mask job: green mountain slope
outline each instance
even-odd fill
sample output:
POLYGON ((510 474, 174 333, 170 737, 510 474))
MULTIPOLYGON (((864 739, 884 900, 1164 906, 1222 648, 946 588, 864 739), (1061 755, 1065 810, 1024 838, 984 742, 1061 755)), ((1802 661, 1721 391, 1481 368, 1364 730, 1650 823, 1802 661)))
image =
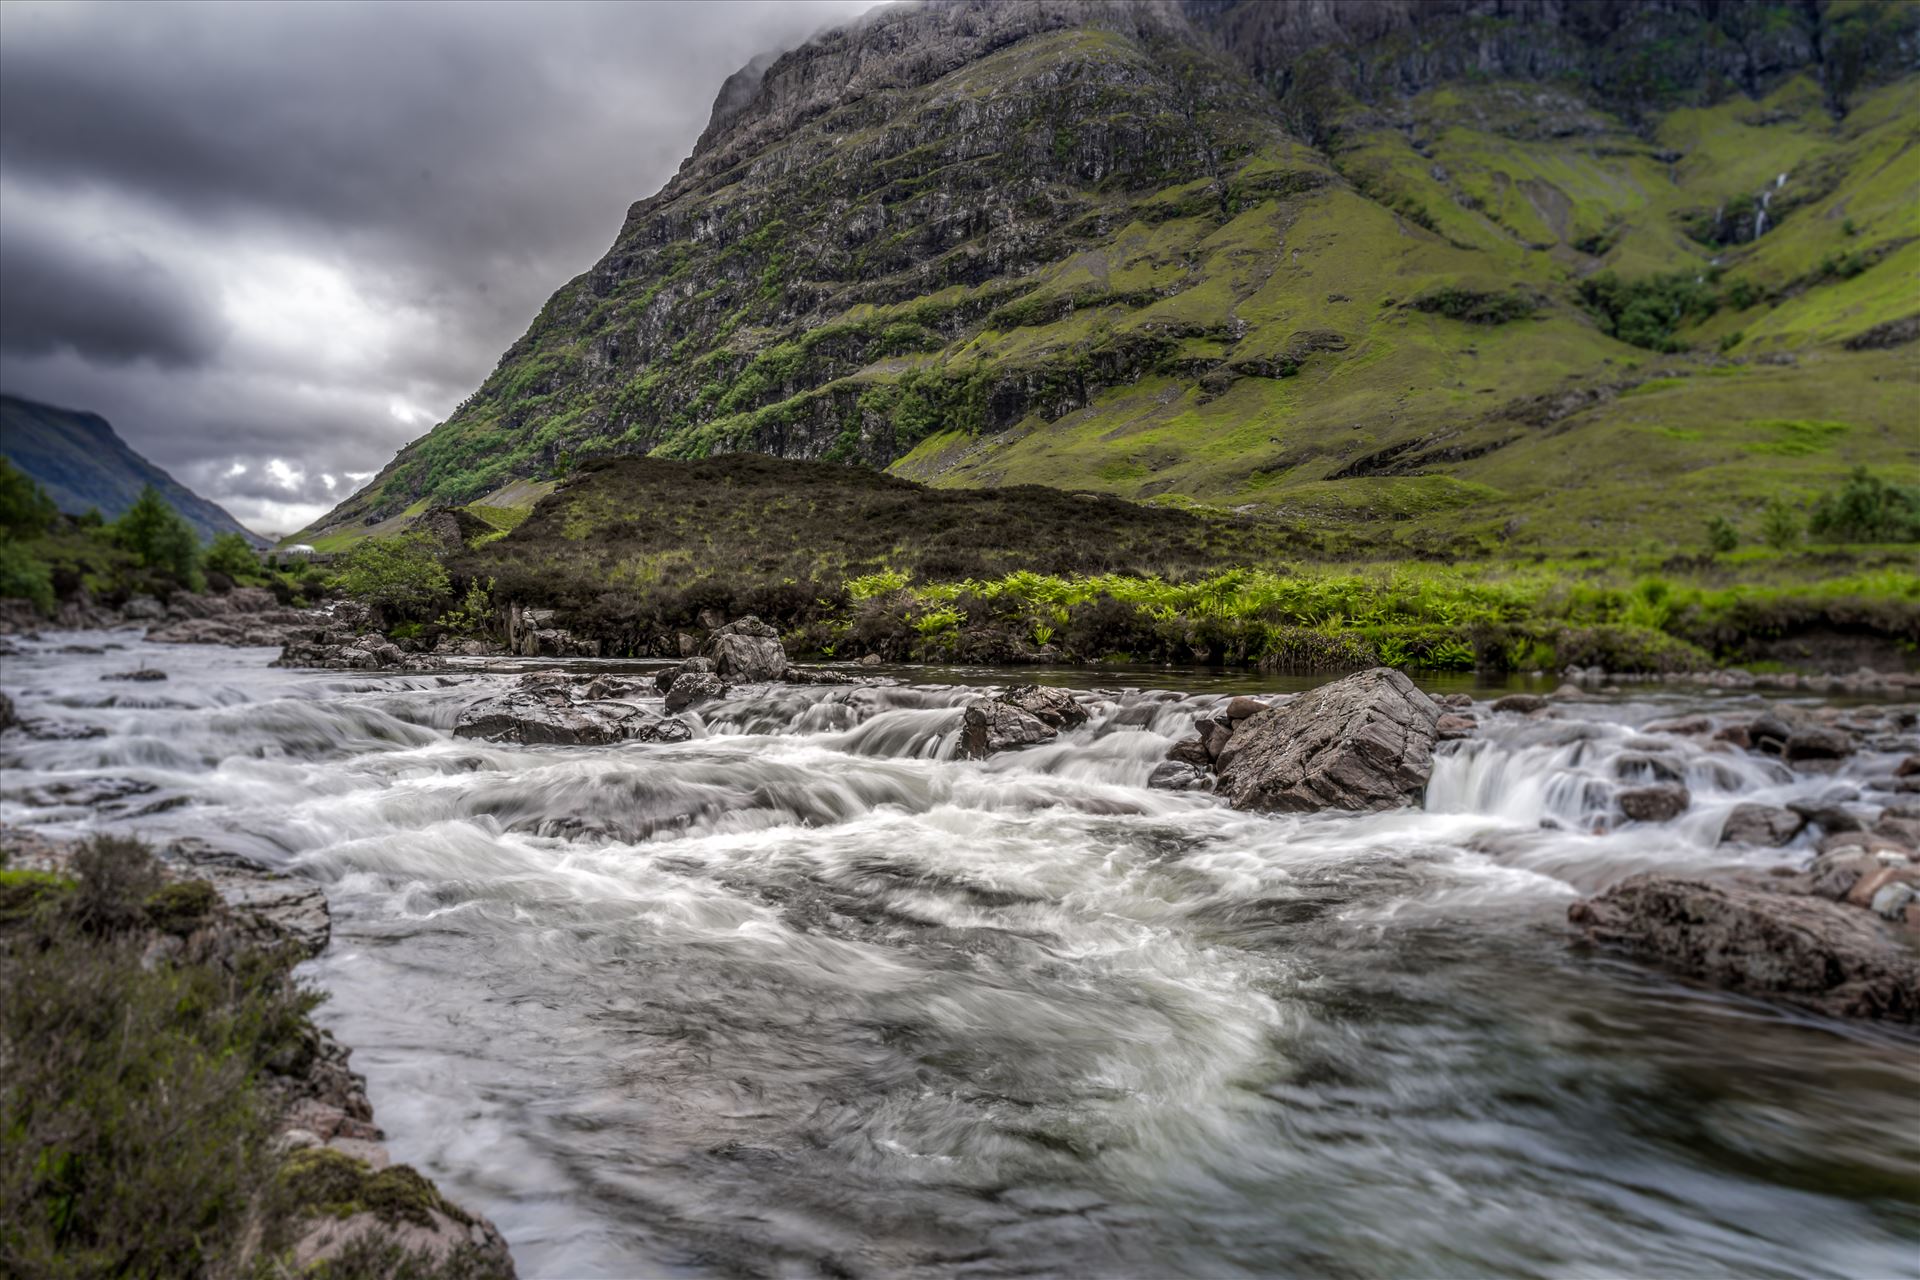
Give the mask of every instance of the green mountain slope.
POLYGON ((306 537, 342 537, 430 502, 469 502, 511 480, 547 479, 598 453, 693 457, 731 450, 864 463, 943 487, 1037 483, 1409 530, 1449 550, 1694 540, 1703 512, 1811 496, 1856 464, 1907 472, 1920 458, 1912 341, 1920 332, 1919 6, 1777 3, 1559 6, 1462 0, 1342 6, 1196 3, 1178 6, 939 4, 886 10, 731 80, 695 153, 661 193, 635 205, 607 257, 558 292, 475 395, 306 537))
POLYGON ((241 526, 226 510, 189 490, 126 444, 105 419, 94 414, 58 408, 13 396, 0 396, 0 453, 41 486, 61 511, 77 516, 93 509, 112 520, 133 504, 145 486, 152 484, 206 541, 223 532, 238 532, 256 546, 267 546, 267 540, 241 526))

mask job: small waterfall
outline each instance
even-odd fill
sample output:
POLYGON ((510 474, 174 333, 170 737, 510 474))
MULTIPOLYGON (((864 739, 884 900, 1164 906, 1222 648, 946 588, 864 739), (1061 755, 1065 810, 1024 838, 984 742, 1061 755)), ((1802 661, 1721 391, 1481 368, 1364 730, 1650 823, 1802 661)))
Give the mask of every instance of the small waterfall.
POLYGON ((1759 199, 1759 206, 1755 214, 1753 238, 1757 240, 1767 230, 1770 202, 1774 194, 1783 187, 1787 177, 1786 173, 1780 173, 1776 178, 1772 186, 1761 193, 1759 199))

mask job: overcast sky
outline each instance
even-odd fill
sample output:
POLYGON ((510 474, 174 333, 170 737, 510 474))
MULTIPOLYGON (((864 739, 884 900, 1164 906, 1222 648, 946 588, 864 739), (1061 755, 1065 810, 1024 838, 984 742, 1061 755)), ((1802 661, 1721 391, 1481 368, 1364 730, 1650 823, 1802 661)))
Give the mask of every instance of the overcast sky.
POLYGON ((869 8, 874 0, 728 0, 706 3, 322 3, 104 4, 0 2, 0 390, 104 414, 133 447, 258 531, 288 533, 331 507, 472 392, 554 289, 592 264, 611 243, 630 203, 659 189, 693 145, 723 79, 749 59, 869 8))

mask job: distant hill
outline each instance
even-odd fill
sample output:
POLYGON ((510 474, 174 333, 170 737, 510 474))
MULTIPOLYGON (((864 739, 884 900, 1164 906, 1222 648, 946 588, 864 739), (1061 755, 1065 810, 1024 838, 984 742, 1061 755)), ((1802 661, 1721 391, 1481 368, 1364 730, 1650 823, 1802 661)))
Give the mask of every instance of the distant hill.
POLYGON ((0 454, 40 483, 61 511, 77 515, 95 508, 110 520, 127 510, 147 484, 153 484, 206 541, 222 532, 238 532, 258 548, 269 542, 243 526, 223 508, 188 489, 126 444, 105 419, 95 414, 55 407, 12 396, 0 396, 0 454))

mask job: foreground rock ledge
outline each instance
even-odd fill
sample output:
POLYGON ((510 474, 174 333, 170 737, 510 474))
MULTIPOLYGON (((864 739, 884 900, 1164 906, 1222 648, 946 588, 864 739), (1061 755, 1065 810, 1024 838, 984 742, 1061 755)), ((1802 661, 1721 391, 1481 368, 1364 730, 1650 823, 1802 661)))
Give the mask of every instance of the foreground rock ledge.
POLYGON ((1737 880, 1711 881, 1656 875, 1636 875, 1569 909, 1569 917, 1595 943, 1616 946, 1681 973, 1747 994, 1791 1000, 1828 1014, 1911 1023, 1920 1018, 1920 954, 1872 913, 1788 888, 1737 880))
POLYGON ((1281 706, 1266 709, 1236 726, 1219 757, 1218 789, 1237 809, 1276 812, 1391 809, 1418 802, 1430 777, 1440 709, 1400 671, 1377 667, 1314 689, 1281 706))

